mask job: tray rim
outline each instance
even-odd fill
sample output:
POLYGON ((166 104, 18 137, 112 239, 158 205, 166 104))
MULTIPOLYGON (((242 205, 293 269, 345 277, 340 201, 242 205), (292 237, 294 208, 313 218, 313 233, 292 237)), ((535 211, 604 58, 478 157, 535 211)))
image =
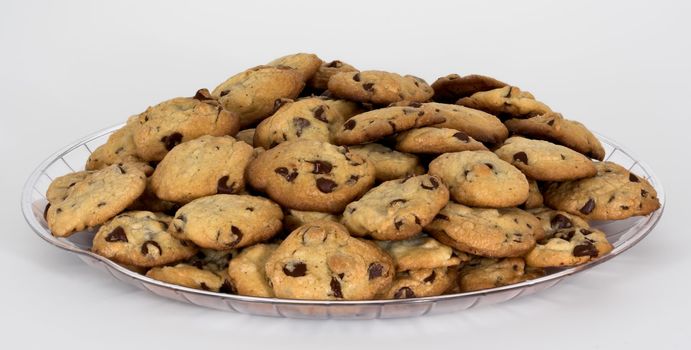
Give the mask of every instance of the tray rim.
POLYGON ((572 267, 538 278, 510 285, 475 291, 436 296, 405 299, 377 300, 324 300, 269 298, 220 293, 195 289, 172 284, 156 280, 127 269, 111 260, 89 251, 74 247, 64 242, 65 238, 54 237, 49 231, 40 226, 34 215, 31 198, 35 183, 48 166, 58 160, 61 156, 94 140, 111 133, 125 125, 121 123, 100 130, 79 139, 61 148, 49 156, 36 167, 26 181, 23 188, 20 203, 23 216, 34 233, 51 245, 79 256, 92 258, 145 285, 149 284, 176 292, 183 292, 226 300, 264 304, 281 305, 326 306, 368 306, 418 304, 473 297, 502 293, 513 290, 521 290, 529 287, 551 282, 557 283, 564 278, 592 268, 614 258, 637 244, 648 235, 657 225, 663 215, 666 205, 666 194, 662 184, 657 176, 647 163, 643 161, 621 144, 596 132, 592 131, 598 139, 610 145, 616 146, 617 150, 632 159, 654 179, 656 184, 655 189, 660 200, 660 209, 646 216, 647 220, 635 235, 625 241, 606 255, 596 260, 580 265, 572 267))

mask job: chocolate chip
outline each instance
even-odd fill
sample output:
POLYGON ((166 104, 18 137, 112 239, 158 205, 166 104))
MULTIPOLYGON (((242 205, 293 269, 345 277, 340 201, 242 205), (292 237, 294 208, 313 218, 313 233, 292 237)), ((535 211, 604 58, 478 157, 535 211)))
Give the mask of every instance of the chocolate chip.
POLYGON ((149 241, 144 242, 141 247, 141 253, 144 255, 148 255, 150 250, 149 246, 152 246, 158 249, 158 254, 160 255, 162 254, 162 250, 159 244, 156 242, 152 240, 147 240, 149 241))
POLYGON ((495 169, 494 168, 493 164, 489 163, 484 163, 484 165, 485 165, 491 170, 495 169))
POLYGON ((224 90, 222 91, 221 91, 219 95, 222 97, 228 94, 229 92, 229 90, 224 90))
POLYGON ((428 283, 433 283, 436 277, 436 272, 433 270, 431 274, 423 280, 423 282, 428 283))
POLYGON ((165 147, 168 151, 172 150, 175 146, 181 143, 183 137, 182 133, 176 132, 172 134, 161 138, 161 142, 164 143, 165 147))
POLYGON ((595 202, 591 197, 579 211, 583 214, 587 215, 589 214, 594 210, 595 206, 595 202))
POLYGON ((228 177, 227 175, 220 178, 217 183, 217 193, 220 194, 230 194, 234 193, 236 184, 237 183, 233 182, 229 185, 228 186, 227 182, 229 179, 229 175, 228 177))
POLYGON ((559 239, 560 238, 569 241, 572 239, 575 234, 575 230, 571 230, 566 232, 561 232, 557 235, 559 239))
POLYGON ((120 173, 122 174, 126 174, 127 172, 125 168, 123 168, 122 164, 118 164, 117 167, 120 173))
POLYGON ((374 84, 372 83, 364 83, 366 84, 362 84, 364 85, 362 86, 364 90, 368 91, 372 91, 374 90, 373 88, 374 84))
POLYGON ((210 289, 206 284, 205 282, 201 282, 200 285, 200 287, 202 290, 209 291, 210 289))
POLYGON ((416 224, 421 226, 421 222, 420 218, 416 215, 413 214, 414 218, 414 220, 416 224))
POLYGON ((640 182, 639 178, 637 176, 632 173, 630 173, 629 176, 629 180, 632 182, 640 182))
POLYGON ((383 273, 383 265, 382 265, 378 263, 371 263, 368 268, 369 281, 375 278, 381 277, 383 273))
POLYGON ((551 121, 550 119, 547 123, 549 126, 553 126, 555 121, 553 118, 551 121))
POLYGON ((431 186, 427 186, 423 183, 421 183, 421 187, 424 189, 429 190, 433 190, 439 187, 439 183, 434 177, 430 177, 430 180, 431 186))
POLYGON ((460 140, 465 142, 469 142, 469 140, 470 140, 468 135, 462 132, 457 132, 452 136, 460 140))
POLYGON ((513 155, 513 160, 516 161, 521 162, 527 165, 528 163, 528 158, 526 153, 524 152, 519 152, 513 155))
POLYGON ((322 105, 321 105, 315 109, 313 113, 313 114, 315 118, 316 119, 326 123, 328 122, 328 120, 324 114, 325 110, 324 106, 322 105))
POLYGON ((360 177, 359 175, 351 175, 349 179, 346 182, 347 185, 351 185, 356 184, 360 177))
POLYGON ((628 210, 629 208, 629 206, 621 206, 619 207, 623 210, 628 210))
POLYGON ((223 283, 219 289, 219 292, 229 294, 235 294, 236 292, 236 290, 229 280, 225 279, 223 283))
POLYGON ((330 173, 332 169, 332 165, 331 163, 327 161, 316 160, 314 161, 306 161, 309 163, 313 164, 313 168, 312 173, 315 174, 328 174, 330 173))
POLYGON ((420 117, 424 115, 425 113, 425 111, 419 111, 417 115, 419 116, 417 117, 420 117))
POLYGON ((301 117, 298 117, 293 119, 293 125, 296 129, 296 136, 300 137, 302 135, 303 129, 310 126, 311 122, 310 121, 306 119, 301 117))
POLYGON ((593 231, 583 228, 584 229, 580 229, 581 234, 586 235, 586 236, 593 233, 593 231))
POLYGON ((393 206, 399 203, 404 203, 408 201, 405 199, 394 199, 396 200, 392 200, 389 204, 389 206, 393 206))
POLYGON ((648 193, 646 190, 642 189, 641 190, 641 195, 643 198, 647 197, 648 193))
POLYGON ((342 66, 342 62, 338 60, 335 60, 326 65, 328 66, 326 67, 335 68, 340 68, 342 66))
POLYGON ((356 121, 351 119, 344 123, 343 128, 345 130, 352 130, 356 125, 356 121))
POLYGON ((229 244, 228 245, 228 246, 233 247, 239 243, 242 239, 243 235, 242 231, 237 227, 235 226, 231 226, 231 233, 235 235, 237 237, 234 241, 229 244))
POLYGON ((290 265, 286 265, 283 267, 283 271, 285 275, 292 277, 301 277, 306 275, 307 266, 305 263, 301 262, 297 262, 290 265), (288 267, 292 266, 292 269, 288 267))
POLYGON ((100 202, 97 204, 97 208, 98 206, 99 208, 104 206, 108 203, 104 202, 100 202))
POLYGON ((393 121, 389 120, 388 123, 391 126, 392 130, 394 133, 397 132, 397 127, 395 123, 393 121))
POLYGON ((416 296, 415 295, 412 289, 408 287, 402 287, 394 294, 394 298, 397 299, 413 298, 416 296))
POLYGON ((274 101, 273 112, 275 113, 280 107, 289 102, 291 101, 288 99, 279 98, 274 101))
POLYGON ((105 237, 106 242, 128 242, 128 240, 126 234, 124 230, 121 226, 118 226, 105 237))
POLYGON ((584 243, 577 246, 573 248, 573 254, 575 257, 588 256, 593 257, 593 258, 598 256, 598 251, 595 245, 590 242, 584 242, 584 243))
POLYGON ((337 184, 333 181, 329 179, 323 178, 318 178, 316 181, 316 185, 319 190, 324 193, 331 193, 337 186, 337 184))
POLYGON ((402 220, 398 220, 400 221, 394 221, 394 223, 396 230, 400 230, 400 227, 404 224, 402 220))
POLYGON ((356 73, 353 77, 353 80, 357 82, 360 82, 360 73, 356 73))
POLYGON ((254 211, 254 208, 252 207, 246 207, 245 210, 252 212, 254 211))
POLYGON ((561 214, 556 214, 550 221, 552 229, 556 230, 564 228, 568 228, 572 227, 572 221, 567 217, 561 214))
POLYGON ((422 106, 423 105, 419 102, 412 102, 407 105, 411 107, 418 108, 422 106))
POLYGON ((340 282, 334 277, 332 277, 330 284, 333 296, 337 298, 343 298, 343 296, 340 282))
POLYGON ((449 217, 443 214, 437 214, 434 218, 434 220, 439 220, 450 221, 449 217))
POLYGON ((298 175, 297 169, 293 169, 291 173, 287 168, 283 167, 280 167, 275 169, 275 173, 276 173, 282 176, 289 182, 293 182, 298 175))
POLYGON ((194 99, 201 101, 209 100, 213 100, 213 98, 207 89, 201 89, 197 91, 193 98, 194 99))

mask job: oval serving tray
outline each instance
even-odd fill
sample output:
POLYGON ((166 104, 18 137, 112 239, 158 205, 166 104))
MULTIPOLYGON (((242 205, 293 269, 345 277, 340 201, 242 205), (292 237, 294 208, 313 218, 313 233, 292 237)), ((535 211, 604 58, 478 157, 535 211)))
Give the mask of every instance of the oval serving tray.
POLYGON ((632 218, 620 221, 597 222, 592 225, 603 230, 614 247, 613 251, 601 258, 579 266, 562 269, 551 269, 546 276, 512 285, 479 291, 430 297, 396 300, 348 301, 328 301, 264 298, 225 294, 193 289, 157 281, 129 270, 105 258, 90 252, 91 242, 95 231, 91 230, 78 233, 66 238, 59 238, 52 236, 44 218, 44 210, 47 204, 45 193, 52 179, 70 172, 81 170, 92 150, 105 142, 110 134, 123 125, 118 125, 92 134, 60 150, 41 163, 28 179, 23 190, 21 202, 22 211, 28 223, 38 236, 54 246, 74 253, 87 264, 109 273, 116 279, 163 297, 214 309, 266 316, 318 319, 368 319, 405 317, 454 312, 478 306, 502 302, 549 288, 559 283, 564 278, 589 269, 618 255, 635 245, 651 231, 662 216, 665 204, 665 194, 661 184, 650 168, 612 140, 597 135, 607 152, 606 159, 617 163, 648 180, 658 192, 661 208, 648 216, 632 218))

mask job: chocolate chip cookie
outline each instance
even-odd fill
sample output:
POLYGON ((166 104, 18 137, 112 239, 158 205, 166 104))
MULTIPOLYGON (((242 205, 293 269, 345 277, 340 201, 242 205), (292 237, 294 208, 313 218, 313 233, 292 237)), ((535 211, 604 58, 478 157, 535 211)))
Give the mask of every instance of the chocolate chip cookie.
POLYGON ((156 280, 185 287, 207 291, 218 292, 229 294, 235 294, 234 288, 229 280, 225 271, 216 271, 202 268, 184 263, 180 263, 173 266, 154 267, 147 272, 146 276, 156 280))
POLYGON ((240 253, 230 261, 228 268, 228 274, 232 283, 238 293, 236 294, 260 297, 274 297, 273 290, 269 283, 266 273, 265 266, 269 258, 277 248, 278 244, 257 244, 252 246, 244 248, 240 253))
POLYGON ((452 199, 459 203, 472 206, 497 208, 517 206, 527 201, 529 190, 528 181, 521 171, 510 164, 502 160, 493 153, 488 151, 463 151, 465 152, 449 153, 443 154, 431 162, 429 166, 429 173, 442 179, 449 189, 452 199))
POLYGON ((396 137, 396 150, 403 152, 422 154, 438 154, 452 152, 483 150, 488 150, 485 146, 465 133, 454 129, 430 127, 423 127, 409 130, 401 133, 396 137))
POLYGON ((192 241, 200 247, 221 250, 244 247, 267 240, 279 232, 282 226, 283 213, 280 207, 271 201, 261 197, 246 195, 219 194, 197 199, 178 209, 168 231, 180 239, 192 241))
POLYGON ((190 98, 182 97, 169 100, 149 108, 139 115, 133 128, 133 138, 138 156, 146 161, 160 161, 174 147, 179 144, 206 135, 218 136, 233 135, 238 131, 238 117, 222 107, 216 99, 210 95, 205 88, 197 92, 195 96, 190 98))
POLYGON ((551 112, 551 109, 545 104, 534 99, 533 95, 516 87, 508 86, 497 89, 475 93, 472 96, 459 99, 456 103, 463 106, 484 111, 493 114, 502 118, 528 118, 534 116, 551 112))
POLYGON ((298 96, 304 86, 303 73, 295 69, 284 66, 258 66, 235 75, 226 80, 214 89, 212 93, 226 109, 236 114, 239 118, 240 127, 244 128, 257 123, 273 113, 275 101, 284 98, 293 99, 298 96))
POLYGON ((350 202, 364 193, 373 185, 375 177, 374 167, 366 160, 351 152, 347 148, 312 140, 299 140, 285 142, 258 155, 249 165, 247 175, 252 187, 267 194, 271 198, 285 207, 306 211, 316 211, 338 213, 350 202))
POLYGON ((518 283, 543 276, 545 272, 540 269, 526 268, 524 258, 507 258, 497 259, 477 257, 460 268, 458 281, 461 292, 469 292, 478 290, 494 288, 518 283))
MULTIPOLYGON (((86 174, 82 180, 74 182, 60 195, 49 195, 54 199, 46 213, 46 220, 53 234, 58 237, 65 237, 83 229, 101 224, 112 218, 129 206, 142 194, 146 186, 146 175, 133 163, 123 163, 109 166, 100 170, 86 174)), ((73 180, 77 178, 73 176, 73 180)))
POLYGON ((404 101, 394 104, 401 106, 419 106, 428 112, 440 114, 446 120, 442 123, 433 125, 433 127, 456 129, 481 142, 492 144, 501 144, 508 136, 508 131, 506 127, 496 116, 482 111, 453 104, 436 103, 432 102, 426 103, 410 102, 404 101))
POLYGON ((328 221, 319 221, 301 227, 292 232, 280 245, 266 263, 266 273, 273 287, 275 295, 280 298, 326 300, 359 300, 370 299, 391 285, 395 270, 391 257, 371 242, 352 237, 344 226, 328 221))
POLYGON ((136 148, 133 137, 133 131, 137 121, 138 116, 131 116, 126 125, 112 133, 109 137, 106 143, 100 146, 93 151, 87 160, 85 167, 86 170, 97 170, 113 164, 128 162, 142 162, 142 160, 137 154, 136 148))
POLYGON ((417 156, 410 154, 399 152, 377 143, 370 143, 370 144, 351 146, 348 149, 353 153, 357 154, 366 159, 374 166, 376 175, 376 180, 381 181, 385 181, 403 178, 410 175, 417 175, 424 174, 426 170, 417 156))
POLYGON ((511 133, 532 138, 545 140, 568 147, 589 157, 599 160, 603 160, 605 156, 605 151, 599 140, 581 123, 576 121, 565 119, 560 113, 551 112, 524 119, 509 119, 505 123, 511 133))
POLYGON ((431 98, 434 92, 430 86, 422 79, 414 76, 408 75, 402 76, 398 74, 389 72, 370 70, 372 71, 350 72, 341 72, 337 73, 330 78, 328 82, 328 90, 335 96, 353 101, 371 103, 379 105, 386 105, 391 103, 405 100, 408 101, 425 102, 431 98))
POLYGON ((430 224, 426 226, 425 230, 442 243, 464 252, 487 257, 519 257, 530 251, 535 245, 535 235, 542 235, 543 229, 538 219, 528 212, 515 208, 488 209, 482 208, 473 208, 450 202, 439 213, 430 224))
POLYGON ((547 141, 536 140, 532 140, 521 137, 515 136, 510 138, 498 149, 494 151, 500 158, 516 167, 529 177, 537 180, 546 181, 561 181, 572 180, 594 176, 597 172, 594 163, 587 157, 566 147, 554 144, 547 141))
POLYGON ((469 255, 462 253, 455 253, 452 248, 443 244, 431 237, 423 236, 419 236, 408 239, 396 241, 377 241, 376 243, 389 254, 393 258, 397 271, 402 271, 424 269, 432 269, 440 267, 456 266, 469 259, 469 255))
POLYGON ((339 60, 335 60, 330 62, 323 62, 312 78, 307 82, 307 86, 311 89, 318 92, 322 92, 328 89, 328 82, 332 76, 338 73, 343 72, 357 72, 358 70, 351 65, 346 63, 339 60))
POLYGON ((544 192, 545 204, 550 207, 583 217, 592 220, 617 220, 635 216, 647 215, 661 207, 655 190, 646 179, 632 173, 621 166, 611 162, 594 163, 598 174, 591 178, 550 184, 544 192))
POLYGON ((508 84, 487 76, 479 75, 474 75, 461 76, 457 74, 450 74, 446 76, 438 78, 432 85, 434 92, 433 100, 438 102, 449 103, 453 103, 459 99, 464 97, 468 97, 478 92, 488 91, 507 86, 508 84))
POLYGON ((538 241, 537 245, 525 257, 527 265, 535 267, 555 267, 579 265, 609 253, 613 248, 602 231, 589 227, 586 222, 564 212, 542 210, 538 212, 544 227, 549 227, 546 237, 538 241))
POLYGON ((350 117, 360 109, 354 102, 339 100, 334 100, 312 97, 294 101, 287 101, 271 116, 261 122, 257 127, 254 136, 254 146, 269 149, 282 142, 300 139, 314 140, 324 142, 332 142, 332 134, 350 117))
POLYGON ((158 198, 173 202, 186 203, 198 198, 215 194, 233 194, 241 192, 245 186, 245 169, 253 157, 253 148, 245 143, 228 136, 220 137, 205 136, 182 144, 170 151, 158 165, 151 178, 151 187, 158 198))
POLYGON ((441 267, 432 269, 422 269, 399 272, 389 288, 378 296, 381 299, 404 299, 420 297, 425 297, 441 295, 455 285, 457 270, 453 267, 441 267))
POLYGON ((272 61, 267 64, 269 66, 285 66, 290 67, 296 70, 301 74, 303 81, 307 81, 313 78, 313 77, 322 64, 322 60, 317 55, 308 53, 298 53, 281 57, 272 61))
POLYGON ((353 235, 362 236, 367 235, 379 240, 401 240, 409 238, 421 232, 423 227, 432 221, 435 215, 445 206, 449 199, 449 191, 439 178, 427 174, 402 179, 387 181, 375 187, 366 193, 362 198, 347 205, 343 214, 342 222, 353 235))
POLYGON ((170 216, 146 211, 133 211, 120 214, 99 228, 93 240, 92 252, 120 263, 140 267, 151 267, 164 265, 180 261, 191 257, 197 252, 197 248, 191 244, 177 239, 167 232, 171 220, 170 216))
POLYGON ((440 123, 446 120, 438 113, 425 110, 420 107, 404 106, 393 106, 388 108, 377 109, 357 115, 349 119, 339 128, 335 132, 334 139, 338 144, 347 145, 353 145, 366 143, 380 139, 393 134, 411 129, 440 123))

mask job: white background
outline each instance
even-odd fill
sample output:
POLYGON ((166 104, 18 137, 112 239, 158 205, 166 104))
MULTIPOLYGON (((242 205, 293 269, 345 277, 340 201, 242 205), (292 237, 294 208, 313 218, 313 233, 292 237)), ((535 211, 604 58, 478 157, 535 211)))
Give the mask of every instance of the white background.
POLYGON ((313 3, 246 1, 239 2, 113 1, 109 3, 6 1, 0 2, 0 216, 0 330, 3 348, 120 348, 124 346, 229 349, 246 343, 323 348, 348 348, 379 343, 396 344, 396 348, 489 348, 534 349, 548 345, 562 349, 687 348, 691 339, 689 290, 691 234, 689 230, 689 144, 691 84, 690 2, 512 1, 390 2, 322 1, 313 3), (627 146, 658 173, 668 192, 667 212, 650 237, 623 255, 540 294, 505 303, 448 315, 408 319, 355 322, 275 319, 212 311, 159 298, 118 282, 37 238, 26 225, 19 211, 20 187, 33 168, 53 151, 91 132, 119 122, 166 98, 192 95, 199 87, 212 87, 238 71, 296 51, 316 52, 326 60, 341 59, 363 69, 382 69, 418 75, 430 82, 447 73, 483 73, 522 87, 568 117, 577 119, 627 146))

